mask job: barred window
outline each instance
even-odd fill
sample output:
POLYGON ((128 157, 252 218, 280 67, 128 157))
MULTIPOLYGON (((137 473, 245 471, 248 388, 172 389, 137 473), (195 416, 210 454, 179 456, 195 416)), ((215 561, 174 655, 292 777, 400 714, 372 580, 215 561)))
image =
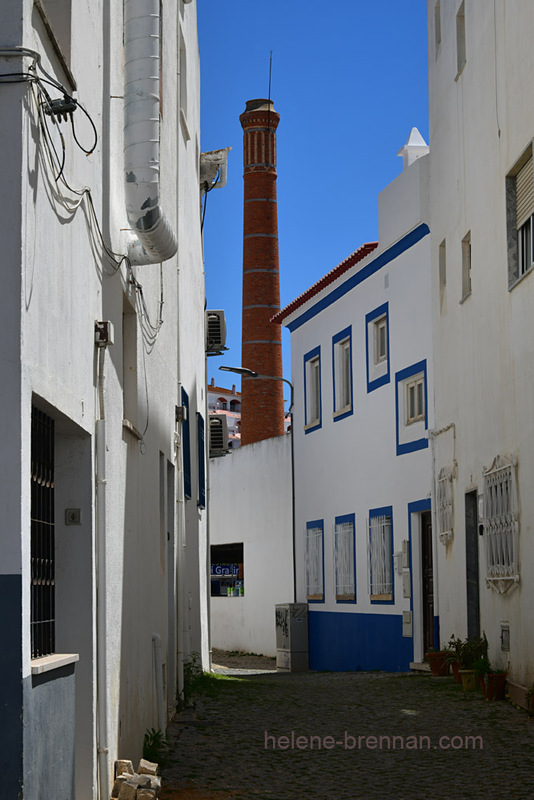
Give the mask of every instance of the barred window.
POLYGON ((517 491, 514 461, 498 456, 489 469, 484 472, 484 532, 486 551, 487 572, 486 577, 488 585, 501 593, 505 592, 513 585, 519 583, 518 558, 518 543, 519 521, 517 503, 517 491))
POLYGON ((354 533, 354 517, 352 514, 350 518, 344 517, 340 517, 336 519, 334 534, 334 561, 335 583, 335 593, 337 601, 352 601, 356 600, 355 591, 354 533))
POLYGON ((324 600, 324 584, 323 553, 323 522, 307 523, 306 534, 306 544, 305 548, 306 556, 306 596, 308 600, 324 600))
POLYGON ((380 514, 369 517, 369 564, 370 594, 371 600, 393 601, 392 541, 392 527, 390 515, 380 514))
POLYGON ((55 518, 54 503, 54 419, 32 406, 31 457, 31 651, 32 658, 37 658, 55 653, 55 535, 54 522, 55 518))

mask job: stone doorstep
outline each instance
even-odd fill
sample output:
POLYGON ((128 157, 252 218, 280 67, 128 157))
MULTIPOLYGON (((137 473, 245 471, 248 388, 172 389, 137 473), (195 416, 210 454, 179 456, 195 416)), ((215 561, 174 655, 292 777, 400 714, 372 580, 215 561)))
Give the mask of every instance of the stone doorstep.
POLYGON ((529 696, 528 698, 529 689, 521 684, 508 680, 506 682, 506 689, 512 703, 519 706, 529 711, 529 696))
POLYGON ((415 672, 429 672, 431 671, 429 662, 411 662, 409 665, 411 670, 415 672))

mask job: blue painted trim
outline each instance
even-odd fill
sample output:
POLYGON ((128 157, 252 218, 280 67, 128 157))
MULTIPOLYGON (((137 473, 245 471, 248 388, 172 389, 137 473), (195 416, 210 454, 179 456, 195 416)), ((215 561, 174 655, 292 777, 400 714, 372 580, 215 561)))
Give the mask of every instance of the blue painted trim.
POLYGON ((382 670, 396 672, 410 670, 409 664, 413 659, 411 640, 402 636, 402 612, 394 613, 387 612, 363 613, 352 613, 340 610, 330 612, 315 608, 310 608, 308 616, 309 632, 309 665, 311 670, 348 671, 382 670))
MULTIPOLYGON (((355 527, 355 513, 351 513, 345 515, 335 516, 335 524, 352 523, 353 531, 353 571, 354 593, 354 600, 339 600, 335 597, 336 604, 345 605, 356 605, 357 597, 356 564, 356 550, 355 527)), ((336 588, 334 584, 334 598, 336 588)))
POLYGON ((288 329, 292 332, 314 317, 361 283, 413 246, 431 232, 426 224, 421 224, 353 275, 293 321, 287 324, 288 329))
POLYGON ((313 600, 307 599, 307 604, 323 604, 325 601, 325 581, 324 558, 324 519, 310 521, 306 523, 306 534, 309 529, 320 528, 322 533, 322 587, 323 591, 322 595, 322 599, 313 600))
POLYGON ((197 506, 201 509, 205 509, 206 503, 206 491, 205 468, 205 430, 204 419, 201 413, 197 411, 197 442, 198 474, 198 497, 197 506))
POLYGON ((422 438, 401 444, 399 441, 400 425, 399 390, 399 384, 405 381, 409 378, 418 374, 423 373, 424 377, 424 399, 425 405, 424 428, 428 431, 428 392, 427 369, 427 361, 425 359, 402 370, 396 373, 395 378, 396 435, 396 456, 402 455, 428 448, 429 444, 427 437, 422 438))
MULTIPOLYGON (((369 393, 390 382, 390 362, 389 311, 389 303, 386 302, 366 315, 365 319, 366 329, 366 357, 367 379, 367 392, 369 393), (386 358, 387 368, 386 373, 373 380, 370 380, 370 370, 369 353, 370 349, 369 332, 370 323, 385 315, 386 317, 387 353, 387 360, 386 358)), ((373 353, 374 351, 374 340, 373 342, 373 353)))
POLYGON ((350 407, 345 413, 334 416, 332 421, 337 422, 353 414, 353 377, 352 354, 352 326, 350 325, 332 337, 332 371, 333 393, 333 413, 336 414, 336 380, 335 347, 337 343, 348 338, 349 340, 350 368, 350 407))
MULTIPOLYGON (((392 590, 392 600, 370 600, 371 605, 394 605, 395 601, 395 581, 394 560, 393 556, 394 552, 393 541, 394 543, 394 536, 393 519, 392 506, 387 506, 369 510, 369 519, 380 516, 386 516, 390 518, 391 522, 391 568, 392 590)), ((368 540, 370 543, 370 530, 367 531, 368 540)), ((372 576, 370 573, 370 587, 372 584, 372 576)), ((371 565, 369 563, 369 569, 371 569, 371 565)))
POLYGON ((322 427, 322 388, 321 365, 321 349, 319 345, 312 350, 305 354, 303 359, 304 373, 304 415, 305 425, 308 425, 307 416, 307 378, 306 374, 307 366, 307 362, 314 358, 319 357, 319 420, 316 425, 305 430, 305 434, 308 434, 322 427))
POLYGON ((183 471, 184 493, 185 498, 190 499, 192 494, 191 483, 191 457, 190 434, 189 411, 189 398, 187 393, 182 386, 181 394, 182 405, 187 409, 186 413, 186 417, 182 423, 181 433, 182 431, 183 461, 183 471))

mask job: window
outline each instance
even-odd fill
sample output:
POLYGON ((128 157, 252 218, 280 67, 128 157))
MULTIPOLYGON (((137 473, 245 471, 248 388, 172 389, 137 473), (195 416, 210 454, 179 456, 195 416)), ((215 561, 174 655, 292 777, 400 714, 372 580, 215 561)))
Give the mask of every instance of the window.
POLYGON ((31 457, 31 657, 38 658, 55 653, 55 522, 54 499, 54 419, 32 406, 31 457))
POLYGON ((371 511, 369 519, 369 585, 371 601, 393 602, 393 596, 392 512, 391 507, 371 511))
POLYGON ((488 585, 500 593, 504 593, 519 583, 518 558, 518 545, 519 519, 517 502, 516 467, 514 460, 498 456, 489 469, 484 471, 484 533, 487 568, 486 577, 488 585))
POLYGON ((138 354, 137 337, 137 314, 125 294, 123 301, 123 316, 122 320, 123 346, 123 419, 128 421, 135 429, 138 425, 138 371, 137 358, 138 354))
POLYGON ((466 60, 466 45, 465 22, 465 5, 463 1, 457 13, 456 20, 457 55, 457 78, 464 67, 466 60))
POLYGON ((437 486, 437 517, 439 537, 441 542, 445 544, 452 539, 453 535, 453 471, 449 468, 442 468, 439 474, 437 486))
POLYGON ((506 184, 507 198, 508 259, 509 287, 531 270, 534 263, 534 255, 533 251, 534 241, 533 229, 534 225, 534 170, 532 152, 532 145, 527 150, 523 155, 507 178, 506 184))
POLYGON ((378 308, 366 315, 367 362, 367 389, 369 393, 390 381, 389 360, 389 306, 386 302, 378 308))
POLYGON ((323 553, 324 545, 323 538, 324 528, 322 519, 317 521, 308 522, 306 526, 305 554, 306 558, 306 596, 308 601, 315 602, 320 602, 324 601, 324 562, 323 553))
POLYGON ((439 276, 440 298, 440 311, 442 308, 445 297, 446 281, 446 243, 445 239, 439 244, 438 261, 439 276))
POLYGON ((424 375, 406 383, 406 425, 411 424, 419 420, 424 419, 425 411, 424 386, 424 375))
POLYGON ((244 597, 244 548, 243 543, 230 543, 230 544, 211 545, 211 573, 210 580, 212 597, 244 597))
POLYGON ((71 62, 71 0, 36 0, 35 6, 41 17, 49 35, 54 49, 67 70, 68 78, 73 79, 70 72, 71 62))
POLYGON ((304 366, 305 370, 304 379, 305 411, 305 429, 306 433, 321 427, 321 379, 320 356, 320 346, 304 355, 304 366))
POLYGON ((428 422, 427 377, 426 359, 408 367, 396 373, 396 418, 397 456, 428 447, 428 438, 427 434, 428 422))
POLYGON ((333 361, 333 390, 334 408, 333 415, 335 421, 344 418, 352 413, 352 345, 351 328, 350 326, 333 337, 332 357, 333 361))
POLYGON ((188 109, 187 74, 187 55, 184 37, 180 29, 179 40, 179 88, 180 94, 179 98, 180 118, 182 132, 186 141, 190 140, 190 135, 187 123, 188 109))
POLYGON ((182 422, 182 454, 183 462, 182 466, 183 472, 184 496, 188 499, 191 499, 191 459, 190 436, 189 411, 189 398, 187 393, 182 386, 181 394, 182 404, 186 408, 185 417, 182 422))
POLYGON ((441 13, 440 4, 439 0, 436 1, 434 12, 434 27, 435 41, 435 45, 436 57, 438 52, 441 41, 441 13))
POLYGON ((202 509, 204 509, 206 505, 206 493, 205 470, 205 426, 203 416, 197 411, 197 447, 198 469, 198 495, 197 506, 202 509))
POLYGON ((471 232, 469 231, 462 241, 462 294, 461 303, 471 294, 471 232))
POLYGON ((355 602, 356 598, 355 587, 355 518, 354 514, 337 517, 335 521, 334 540, 334 562, 335 594, 337 602, 355 602))

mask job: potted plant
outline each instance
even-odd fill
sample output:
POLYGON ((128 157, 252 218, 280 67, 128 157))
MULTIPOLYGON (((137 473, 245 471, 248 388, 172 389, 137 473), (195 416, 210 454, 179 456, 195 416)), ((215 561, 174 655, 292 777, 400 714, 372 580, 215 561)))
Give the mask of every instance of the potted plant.
POLYGON ((488 657, 485 655, 474 662, 473 667, 484 696, 486 700, 500 700, 504 699, 507 671, 499 669, 492 668, 488 657))
POLYGON ((432 675, 439 677, 448 675, 449 671, 450 658, 451 654, 449 650, 436 651, 429 649, 425 654, 425 658, 429 664, 431 669, 432 675))
POLYGON ((462 640, 452 635, 452 636, 447 645, 447 649, 450 653, 449 661, 453 676, 456 683, 463 683, 459 672, 461 664, 460 656, 462 640))
POLYGON ((484 632, 483 637, 472 637, 460 642, 458 646, 459 673, 461 678, 464 691, 470 691, 476 688, 476 679, 474 665, 479 659, 487 658, 488 643, 484 632))

